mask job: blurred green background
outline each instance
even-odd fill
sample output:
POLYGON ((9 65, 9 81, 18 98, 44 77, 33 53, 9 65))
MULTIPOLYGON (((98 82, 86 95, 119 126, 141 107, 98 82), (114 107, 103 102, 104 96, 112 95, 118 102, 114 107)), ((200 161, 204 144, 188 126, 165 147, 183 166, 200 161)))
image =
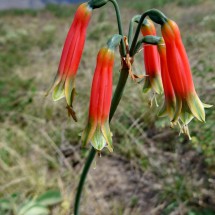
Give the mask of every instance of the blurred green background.
MULTIPOLYGON (((20 212, 20 208, 47 197, 50 201, 42 204, 47 210, 40 208, 42 213, 31 211, 28 215, 41 215, 50 214, 57 215, 72 214, 72 205, 79 177, 90 147, 81 149, 80 134, 86 124, 92 76, 95 66, 97 53, 111 35, 118 32, 113 7, 110 3, 100 9, 94 11, 88 30, 87 39, 77 77, 77 87, 78 95, 75 101, 75 108, 79 120, 77 124, 67 117, 64 98, 56 103, 52 101, 51 95, 45 98, 45 94, 51 85, 57 70, 63 44, 77 5, 64 6, 54 5, 48 5, 43 9, 38 10, 24 9, 14 9, 0 12, 0 149, 0 214, 26 215, 26 212, 20 212)), ((214 108, 206 109, 206 123, 201 123, 194 119, 190 124, 191 142, 184 135, 178 136, 179 128, 171 129, 167 118, 158 118, 156 114, 159 108, 153 107, 149 109, 148 102, 150 95, 142 93, 142 86, 129 80, 123 97, 112 122, 111 129, 113 133, 114 153, 104 151, 101 158, 97 157, 90 171, 84 191, 81 206, 81 215, 210 215, 215 214, 215 113, 214 108)), ((214 0, 178 0, 174 1, 166 0, 119 0, 125 32, 127 32, 129 21, 133 16, 155 7, 161 10, 178 23, 190 61, 197 91, 202 101, 214 105, 215 93, 215 7, 214 0)), ((141 52, 134 63, 134 71, 140 74, 145 71, 141 52)), ((117 55, 115 65, 114 84, 115 88, 119 74, 120 60, 117 55)), ((163 98, 157 98, 160 105, 163 98)))

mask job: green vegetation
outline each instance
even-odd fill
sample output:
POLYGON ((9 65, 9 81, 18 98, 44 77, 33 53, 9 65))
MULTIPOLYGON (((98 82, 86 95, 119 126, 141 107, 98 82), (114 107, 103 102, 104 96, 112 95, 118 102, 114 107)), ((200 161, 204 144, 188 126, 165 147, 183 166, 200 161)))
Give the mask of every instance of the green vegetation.
MULTIPOLYGON (((109 3, 105 9, 96 10, 92 17, 84 52, 78 74, 77 81, 78 96, 75 100, 75 108, 79 121, 75 124, 67 115, 64 100, 55 103, 51 100, 51 96, 44 96, 51 85, 57 69, 62 46, 76 7, 59 7, 51 5, 41 11, 23 10, 0 11, 0 19, 0 129, 0 215, 5 207, 16 215, 14 211, 22 205, 32 201, 37 204, 38 197, 51 190, 60 190, 62 197, 60 204, 44 205, 51 215, 63 215, 67 213, 73 200, 81 169, 90 148, 81 149, 80 136, 86 121, 90 84, 95 66, 97 51, 106 41, 111 33, 116 33, 118 27, 113 24, 116 19, 109 3)), ((178 128, 171 129, 167 119, 156 117, 157 109, 154 105, 151 109, 147 106, 149 95, 142 94, 142 86, 129 81, 124 96, 112 122, 111 128, 113 133, 114 153, 110 154, 105 151, 101 158, 97 158, 88 178, 82 202, 82 215, 96 215, 112 215, 127 214, 132 215, 155 214, 211 215, 215 213, 215 123, 215 112, 213 108, 207 110, 206 118, 207 122, 203 124, 194 120, 190 126, 192 141, 183 136, 178 136, 178 128)), ((213 0, 192 0, 188 1, 178 0, 174 2, 166 0, 158 1, 136 1, 121 1, 123 22, 128 22, 130 17, 151 7, 158 7, 165 10, 166 14, 178 22, 184 39, 193 70, 197 91, 204 102, 214 105, 215 55, 214 48, 215 44, 214 15, 215 6, 213 0)), ((140 73, 144 70, 141 53, 134 66, 135 72, 140 73)), ((115 67, 114 84, 117 80, 120 64, 117 57, 115 67)), ((161 103, 163 99, 159 98, 157 102, 161 103)))
POLYGON ((50 207, 60 203, 63 200, 59 191, 51 191, 51 190, 33 199, 29 199, 24 202, 19 203, 22 201, 22 200, 19 195, 15 194, 13 194, 8 198, 4 199, 0 199, 0 210, 1 214, 8 215, 12 213, 12 214, 21 215, 33 215, 31 214, 37 215, 44 214, 42 215, 47 215, 51 214, 49 209, 50 207))

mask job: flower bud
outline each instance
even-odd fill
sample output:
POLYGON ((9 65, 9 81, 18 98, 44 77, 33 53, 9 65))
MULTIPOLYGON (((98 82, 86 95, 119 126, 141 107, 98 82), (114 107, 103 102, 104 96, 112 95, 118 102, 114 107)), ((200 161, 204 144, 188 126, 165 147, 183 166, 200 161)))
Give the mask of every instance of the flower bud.
MULTIPOLYGON (((143 50, 145 67, 146 75, 143 89, 145 93, 146 92, 151 88, 157 93, 160 94, 164 91, 163 90, 161 78, 160 65, 160 61, 158 51, 156 46, 144 43, 143 46, 143 50)), ((152 36, 156 36, 156 31, 155 27, 153 23, 150 19, 145 19, 142 25, 141 30, 143 37, 151 35, 152 36)))

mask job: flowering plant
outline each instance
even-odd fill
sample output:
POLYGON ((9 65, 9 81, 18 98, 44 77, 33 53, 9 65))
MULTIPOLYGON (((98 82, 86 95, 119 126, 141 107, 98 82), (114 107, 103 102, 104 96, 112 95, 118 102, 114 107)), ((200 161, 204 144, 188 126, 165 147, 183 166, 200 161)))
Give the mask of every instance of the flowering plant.
POLYGON ((88 171, 96 153, 107 147, 110 152, 113 152, 112 135, 109 124, 121 99, 128 77, 131 77, 135 82, 140 79, 144 79, 143 92, 147 92, 151 89, 154 99, 156 95, 164 93, 164 101, 162 106, 158 113, 159 116, 168 116, 170 121, 171 126, 179 125, 180 133, 184 133, 191 139, 189 132, 188 125, 194 117, 202 122, 205 122, 205 108, 212 107, 201 102, 196 92, 193 81, 189 61, 181 37, 178 25, 158 10, 154 9, 149 10, 141 15, 137 15, 132 18, 130 22, 128 36, 124 35, 122 28, 121 18, 119 8, 116 0, 90 0, 89 2, 81 4, 77 10, 73 21, 66 38, 54 83, 51 89, 53 100, 56 101, 62 98, 66 98, 68 112, 76 122, 77 118, 73 106, 73 101, 76 94, 75 83, 75 79, 83 50, 86 37, 87 29, 93 10, 104 6, 110 1, 113 5, 116 12, 119 33, 112 36, 104 47, 100 49, 97 58, 97 62, 92 82, 91 93, 88 117, 88 121, 81 138, 84 146, 91 142, 92 147, 82 173, 78 187, 75 201, 74 210, 75 215, 79 215, 79 203, 83 187, 88 171), (121 61, 120 77, 112 98, 112 81, 114 61, 114 53, 117 46, 119 46, 121 61), (139 76, 133 73, 132 66, 135 56, 140 52, 141 46, 143 50, 145 68, 146 74, 139 76), (157 37, 154 23, 159 24, 161 28, 162 37, 157 37), (136 31, 133 36, 134 24, 137 23, 136 31), (140 31, 143 37, 138 41, 140 31))

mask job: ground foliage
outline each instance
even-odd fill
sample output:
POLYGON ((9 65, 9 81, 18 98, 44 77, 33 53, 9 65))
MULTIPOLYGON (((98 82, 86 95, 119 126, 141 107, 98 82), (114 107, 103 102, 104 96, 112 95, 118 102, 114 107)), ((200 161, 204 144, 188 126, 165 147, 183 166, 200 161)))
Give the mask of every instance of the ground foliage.
MULTIPOLYGON (((58 64, 62 45, 73 16, 76 6, 66 7, 58 7, 51 5, 41 11, 21 10, 13 10, 0 12, 0 140, 0 198, 9 199, 19 195, 18 204, 34 199, 51 189, 60 190, 63 200, 52 209, 50 214, 65 214, 69 212, 70 204, 73 200, 80 173, 89 149, 82 149, 79 135, 83 128, 86 121, 90 85, 95 64, 97 51, 106 41, 109 34, 117 32, 117 26, 113 24, 116 19, 109 3, 107 7, 95 11, 88 30, 88 36, 77 79, 77 87, 78 95, 75 102, 75 108, 78 114, 79 122, 75 123, 66 115, 65 102, 53 103, 50 97, 44 98, 45 93, 52 83, 58 64)), ((178 128, 170 129, 167 120, 156 116, 157 107, 148 108, 148 95, 143 95, 141 86, 129 81, 123 98, 111 125, 115 149, 113 155, 106 152, 102 153, 102 157, 97 159, 90 172, 83 197, 82 204, 82 214, 116 215, 125 214, 133 215, 148 214, 186 214, 190 215, 215 214, 215 124, 215 115, 214 108, 208 109, 206 115, 207 122, 203 124, 194 120, 190 126, 192 141, 183 136, 178 136, 178 128)), ((214 14, 215 8, 213 0, 178 0, 174 2, 166 0, 158 1, 119 1, 122 8, 123 24, 128 23, 130 17, 153 6, 161 9, 170 17, 179 23, 182 32, 182 36, 190 59, 197 90, 203 102, 214 105, 215 57, 214 47, 215 43, 215 18, 214 14)), ((141 73, 143 69, 141 53, 134 65, 134 70, 141 73)), ((117 58, 115 68, 114 83, 116 84, 120 65, 117 58)))

